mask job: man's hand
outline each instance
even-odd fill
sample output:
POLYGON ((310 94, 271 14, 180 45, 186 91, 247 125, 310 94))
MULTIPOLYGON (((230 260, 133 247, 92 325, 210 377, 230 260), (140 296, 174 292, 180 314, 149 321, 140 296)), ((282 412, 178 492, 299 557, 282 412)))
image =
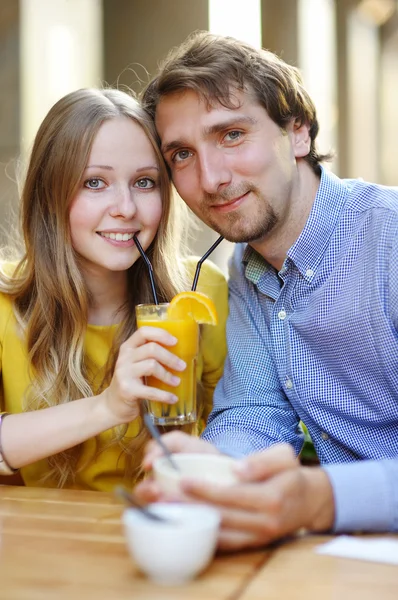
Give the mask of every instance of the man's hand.
MULTIPOLYGON (((162 440, 171 453, 205 453, 220 454, 215 446, 201 439, 185 433, 177 431, 173 431, 162 436, 162 440)), ((151 502, 173 500, 183 500, 183 498, 171 498, 164 495, 156 481, 149 477, 136 486, 135 493, 140 500, 146 503, 151 502)), ((159 457, 163 456, 163 452, 159 445, 155 440, 151 440, 146 447, 142 465, 145 471, 149 471, 152 467, 154 461, 159 457)))
POLYGON ((182 490, 191 499, 211 504, 221 509, 222 525, 219 541, 219 548, 226 550, 236 550, 264 545, 304 528, 314 531, 325 531, 332 527, 334 519, 334 503, 332 489, 326 473, 320 468, 301 467, 290 445, 274 445, 264 452, 254 454, 238 463, 237 472, 241 482, 234 485, 225 486, 190 480, 182 481, 182 490))
MULTIPOLYGON (((178 431, 173 431, 163 435, 162 440, 171 453, 204 453, 219 454, 219 452, 215 446, 206 441, 191 435, 178 431)), ((151 440, 146 447, 143 462, 143 468, 147 471, 151 469, 154 461, 159 457, 164 455, 163 451, 159 445, 155 440, 151 440)))

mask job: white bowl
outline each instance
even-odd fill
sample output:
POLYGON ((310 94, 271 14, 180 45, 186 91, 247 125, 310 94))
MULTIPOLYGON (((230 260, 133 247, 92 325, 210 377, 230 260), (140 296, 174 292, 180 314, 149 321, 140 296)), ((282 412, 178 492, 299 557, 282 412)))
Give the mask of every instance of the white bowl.
POLYGON ((196 576, 210 563, 216 549, 220 520, 220 514, 216 509, 202 505, 157 503, 147 506, 150 510, 171 520, 165 524, 151 519, 135 508, 130 508, 123 512, 123 520, 128 548, 132 557, 141 570, 154 582, 165 585, 180 585, 196 576))
POLYGON ((238 479, 232 470, 236 460, 225 455, 214 454, 186 453, 172 454, 173 461, 178 467, 178 471, 171 466, 167 458, 163 456, 155 460, 153 466, 154 477, 166 494, 175 495, 180 495, 180 481, 182 477, 186 478, 195 479, 227 485, 237 483, 238 479))

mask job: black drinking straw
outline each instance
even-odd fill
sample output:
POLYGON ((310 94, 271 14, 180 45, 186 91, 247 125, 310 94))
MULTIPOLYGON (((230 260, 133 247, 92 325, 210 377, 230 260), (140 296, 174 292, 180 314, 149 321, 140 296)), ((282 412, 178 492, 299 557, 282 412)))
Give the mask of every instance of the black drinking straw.
POLYGON ((147 266, 153 295, 154 300, 154 304, 158 305, 158 300, 154 281, 153 274, 153 269, 151 263, 145 253, 136 235, 134 233, 133 238, 135 243, 139 251, 147 266))
POLYGON ((216 241, 210 248, 202 257, 198 262, 197 265, 193 282, 191 290, 196 291, 197 284, 202 264, 214 250, 222 241, 225 238, 221 235, 216 241))

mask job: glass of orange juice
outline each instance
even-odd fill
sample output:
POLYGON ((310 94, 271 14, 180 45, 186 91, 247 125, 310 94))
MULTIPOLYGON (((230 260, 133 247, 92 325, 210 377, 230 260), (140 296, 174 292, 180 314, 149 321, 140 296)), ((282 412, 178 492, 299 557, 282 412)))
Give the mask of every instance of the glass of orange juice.
POLYGON ((186 362, 187 366, 184 372, 170 371, 181 379, 180 383, 177 387, 170 386, 152 376, 146 377, 146 385, 170 392, 178 397, 178 402, 172 405, 153 401, 147 401, 148 411, 152 416, 155 424, 161 426, 189 424, 197 421, 197 393, 196 364, 197 360, 199 343, 199 327, 197 322, 188 314, 176 316, 171 314, 168 302, 158 305, 152 304, 136 305, 137 327, 152 326, 164 329, 178 339, 177 344, 171 347, 167 346, 168 350, 186 362))

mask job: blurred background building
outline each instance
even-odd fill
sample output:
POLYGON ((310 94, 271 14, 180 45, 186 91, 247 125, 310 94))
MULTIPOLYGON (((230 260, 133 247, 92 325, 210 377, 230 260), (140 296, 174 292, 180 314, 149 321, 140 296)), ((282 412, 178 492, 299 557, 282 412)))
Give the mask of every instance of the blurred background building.
MULTIPOLYGON (((9 210, 17 207, 16 173, 19 159, 27 155, 38 126, 48 110, 61 96, 77 88, 104 84, 125 85, 138 90, 156 70, 158 63, 169 49, 183 41, 191 31, 206 30, 239 38, 274 51, 287 61, 301 68, 307 86, 316 103, 320 124, 319 146, 322 151, 336 150, 336 158, 331 167, 340 177, 360 177, 389 185, 398 185, 398 164, 395 153, 398 136, 398 116, 395 103, 398 96, 398 0, 0 0, 0 229, 7 229, 9 210)), ((195 234, 194 251, 202 254, 216 236, 204 227, 195 234)), ((231 246, 224 242, 216 251, 215 260, 224 270, 231 246)))

